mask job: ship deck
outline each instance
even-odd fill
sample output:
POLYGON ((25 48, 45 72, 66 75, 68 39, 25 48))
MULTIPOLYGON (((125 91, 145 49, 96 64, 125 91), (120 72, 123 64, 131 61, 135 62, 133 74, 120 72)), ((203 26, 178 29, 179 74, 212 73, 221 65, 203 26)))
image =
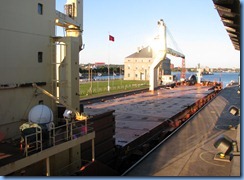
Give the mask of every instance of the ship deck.
POLYGON ((134 149, 139 146, 143 145, 147 141, 154 137, 158 136, 162 131, 165 122, 177 118, 187 110, 193 105, 200 101, 201 99, 206 98, 209 94, 214 93, 214 89, 211 89, 210 86, 186 86, 178 86, 174 88, 160 88, 152 92, 145 92, 122 97, 118 98, 114 97, 106 100, 105 98, 101 101, 90 104, 85 105, 84 109, 85 113, 92 114, 100 109, 115 110, 115 114, 114 112, 116 122, 115 131, 115 135, 116 145, 120 147, 127 152, 134 149))
POLYGON ((235 116, 229 113, 229 109, 233 105, 240 109, 240 94, 237 94, 238 86, 233 87, 228 87, 222 90, 218 96, 206 106, 196 115, 180 129, 156 148, 138 163, 124 174, 126 176, 206 176, 240 176, 240 156, 233 156, 231 162, 214 160, 214 156, 218 152, 214 145, 219 136, 225 135, 232 139, 237 141, 238 147, 240 152, 240 116, 235 116), (233 128, 230 128, 230 124, 233 128))
MULTIPOLYGON (((203 100, 207 103, 212 98, 211 94, 215 94, 215 89, 210 86, 188 86, 182 85, 174 88, 168 88, 162 87, 152 92, 145 91, 128 95, 126 93, 122 96, 115 95, 108 98, 104 97, 93 101, 93 103, 87 103, 84 107, 84 112, 92 116, 110 111, 114 111, 115 121, 115 135, 114 135, 116 147, 120 147, 122 153, 135 153, 135 150, 149 141, 153 138, 158 137, 166 131, 172 131, 175 127, 171 129, 164 129, 164 123, 173 120, 179 119, 192 109, 190 107, 203 105, 203 100)), ((20 153, 18 143, 10 148, 17 151, 12 153, 10 157, 6 157, 9 153, 6 147, 7 141, 3 144, 0 144, 0 146, 5 148, 6 151, 0 153, 4 153, 1 159, 0 167, 16 160, 21 157, 23 158, 23 154, 20 153)), ((214 115, 211 110, 209 112, 214 115)), ((2 147, 0 151, 4 150, 2 147)))

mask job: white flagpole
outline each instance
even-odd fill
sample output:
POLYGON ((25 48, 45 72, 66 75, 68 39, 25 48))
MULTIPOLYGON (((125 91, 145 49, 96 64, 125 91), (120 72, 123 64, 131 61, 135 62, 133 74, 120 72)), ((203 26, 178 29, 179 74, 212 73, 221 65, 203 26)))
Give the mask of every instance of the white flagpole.
MULTIPOLYGON (((110 56, 110 39, 108 42, 108 67, 107 65, 108 69, 108 86, 107 89, 109 93, 110 91, 110 84, 109 80, 110 80, 109 76, 110 72, 109 70, 110 56)), ((108 36, 109 38, 110 34, 108 31, 108 36)))
POLYGON ((110 62, 109 63, 110 59, 110 41, 114 41, 114 38, 111 34, 110 36, 110 32, 108 32, 109 34, 109 43, 108 41, 109 45, 108 49, 109 47, 108 54, 108 91, 110 91, 110 86, 109 82, 110 78, 110 72, 109 68, 110 62))

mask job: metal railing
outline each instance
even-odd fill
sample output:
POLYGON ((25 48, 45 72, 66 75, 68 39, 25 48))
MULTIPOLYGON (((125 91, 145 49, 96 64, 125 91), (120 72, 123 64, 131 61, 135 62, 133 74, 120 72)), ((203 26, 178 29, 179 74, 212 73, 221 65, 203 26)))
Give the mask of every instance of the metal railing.
POLYGON ((65 123, 59 126, 55 126, 55 124, 50 122, 49 127, 49 131, 45 130, 45 128, 37 127, 36 128, 36 132, 34 133, 28 134, 24 136, 24 143, 23 141, 24 148, 24 152, 25 156, 29 156, 31 154, 35 153, 62 143, 78 138, 87 134, 93 131, 93 129, 90 123, 88 126, 87 121, 75 121, 65 120, 65 123))
POLYGON ((24 139, 25 146, 24 147, 24 151, 26 156, 28 156, 30 152, 31 153, 35 151, 42 150, 42 129, 40 127, 36 127, 36 133, 32 133, 25 136, 24 139), (33 140, 34 139, 36 140, 33 140))

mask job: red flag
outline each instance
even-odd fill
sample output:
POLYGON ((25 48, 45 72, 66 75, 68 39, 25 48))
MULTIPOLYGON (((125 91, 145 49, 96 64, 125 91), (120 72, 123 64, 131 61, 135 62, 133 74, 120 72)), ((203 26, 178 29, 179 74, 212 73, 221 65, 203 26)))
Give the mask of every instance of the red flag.
POLYGON ((114 41, 114 37, 110 35, 109 36, 109 41, 114 41))

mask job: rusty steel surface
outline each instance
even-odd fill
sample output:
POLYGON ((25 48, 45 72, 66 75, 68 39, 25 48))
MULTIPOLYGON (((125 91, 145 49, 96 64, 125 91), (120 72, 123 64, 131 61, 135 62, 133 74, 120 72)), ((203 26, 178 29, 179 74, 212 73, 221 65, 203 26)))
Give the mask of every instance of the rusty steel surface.
POLYGON ((120 98, 116 98, 87 105, 85 105, 85 109, 89 109, 89 111, 102 109, 115 110, 114 115, 115 113, 116 126, 115 133, 116 145, 125 146, 142 136, 145 135, 165 121, 171 118, 177 114, 183 111, 193 104, 197 102, 197 101, 213 92, 213 90, 209 90, 210 86, 179 86, 174 88, 161 88, 152 92, 146 92, 132 95, 120 98))

